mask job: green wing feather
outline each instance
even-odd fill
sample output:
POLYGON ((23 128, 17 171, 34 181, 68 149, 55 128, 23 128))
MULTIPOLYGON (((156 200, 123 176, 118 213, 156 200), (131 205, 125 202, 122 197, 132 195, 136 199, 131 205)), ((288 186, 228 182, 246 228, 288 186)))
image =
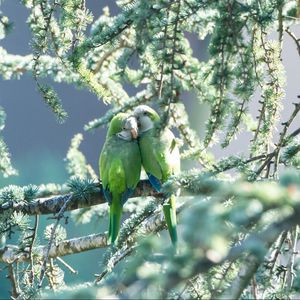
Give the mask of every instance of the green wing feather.
MULTIPOLYGON (((159 138, 154 135, 154 129, 144 132, 140 139, 140 145, 142 161, 143 166, 146 172, 151 174, 161 181, 163 183, 172 175, 178 173, 180 170, 180 156, 178 146, 177 148, 175 137, 169 129, 164 130, 159 138)), ((176 245, 177 241, 176 216, 176 204, 174 195, 171 195, 167 203, 162 207, 172 243, 176 245)))
POLYGON ((146 172, 150 173, 163 182, 165 182, 171 175, 176 174, 180 171, 180 157, 179 150, 176 144, 175 137, 171 131, 167 129, 165 129, 160 138, 154 136, 154 129, 144 132, 140 140, 140 146, 143 166, 146 172))
POLYGON ((158 142, 156 138, 154 138, 153 134, 153 130, 150 130, 142 134, 139 141, 140 149, 141 150, 142 164, 144 168, 147 173, 150 173, 160 180, 162 179, 162 170, 156 157, 154 149, 156 149, 155 144, 158 142))
POLYGON ((110 211, 109 230, 109 234, 108 239, 109 243, 114 243, 118 236, 120 228, 122 209, 124 202, 124 198, 128 193, 129 189, 133 191, 140 179, 141 163, 140 153, 138 145, 135 141, 124 141, 115 136, 107 138, 100 156, 99 164, 100 170, 100 175, 102 182, 103 188, 108 190, 111 195, 110 211))
POLYGON ((114 136, 108 139, 104 144, 103 149, 101 153, 99 162, 100 172, 100 176, 104 187, 109 187, 112 192, 111 188, 113 185, 113 189, 119 190, 123 193, 125 188, 130 188, 134 189, 139 181, 140 175, 141 165, 141 161, 139 148, 137 142, 134 141, 130 142, 122 140, 114 136))

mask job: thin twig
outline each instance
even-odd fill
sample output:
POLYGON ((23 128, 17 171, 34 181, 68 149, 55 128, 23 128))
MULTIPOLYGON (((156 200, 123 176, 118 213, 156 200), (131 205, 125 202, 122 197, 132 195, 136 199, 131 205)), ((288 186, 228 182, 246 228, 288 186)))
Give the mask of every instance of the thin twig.
POLYGON ((12 290, 11 294, 14 299, 17 299, 20 294, 20 290, 19 285, 17 281, 15 271, 13 265, 14 264, 8 264, 7 268, 8 268, 8 277, 11 283, 12 289, 12 290))
POLYGON ((194 292, 196 293, 197 297, 197 299, 202 299, 202 297, 199 293, 198 290, 193 281, 195 279, 193 278, 189 280, 188 281, 192 287, 194 292))
POLYGON ((261 166, 260 166, 256 172, 257 177, 259 174, 260 176, 260 174, 265 168, 267 166, 271 163, 272 158, 275 156, 275 152, 274 151, 270 153, 269 154, 267 157, 267 158, 261 166))
MULTIPOLYGON (((79 40, 78 38, 79 36, 80 30, 81 32, 81 28, 80 24, 82 19, 78 18, 77 21, 77 25, 76 30, 73 35, 73 38, 71 46, 71 51, 73 54, 74 50, 74 49, 79 40)), ((86 1, 84 0, 82 0, 81 3, 81 10, 84 10, 86 5, 86 1)))
POLYGON ((274 172, 273 176, 275 177, 276 176, 279 162, 279 156, 281 148, 287 143, 288 143, 289 140, 286 139, 286 136, 288 129, 300 110, 300 103, 294 103, 295 107, 288 121, 282 124, 284 127, 281 133, 280 134, 280 138, 275 150, 274 167, 274 172))
POLYGON ((181 4, 181 0, 176 1, 178 2, 176 11, 176 15, 173 33, 172 39, 173 45, 172 43, 171 63, 171 69, 170 88, 171 94, 168 99, 167 103, 166 122, 167 123, 169 119, 170 113, 171 105, 174 101, 174 85, 175 77, 174 73, 175 65, 175 53, 177 53, 177 35, 178 31, 179 17, 181 4))
POLYGON ((218 284, 214 289, 212 295, 211 294, 212 298, 212 299, 217 298, 217 296, 220 292, 222 285, 222 284, 225 280, 227 275, 231 269, 234 263, 235 262, 231 261, 226 268, 225 272, 222 274, 222 278, 220 278, 220 280, 218 284))
POLYGON ((59 257, 55 258, 64 265, 70 272, 74 274, 78 274, 78 271, 77 271, 73 268, 65 261, 61 258, 59 257))
POLYGON ((287 140, 289 140, 296 136, 300 134, 300 128, 297 129, 289 135, 287 136, 287 140))
POLYGON ((284 2, 281 2, 283 3, 279 6, 278 11, 278 29, 279 35, 278 39, 280 46, 280 56, 282 51, 283 37, 283 10, 284 2))
MULTIPOLYGON (((113 267, 121 261, 130 254, 132 253, 135 248, 133 245, 132 247, 125 249, 122 253, 122 254, 117 257, 112 263, 112 267, 113 267)), ((100 282, 109 271, 107 267, 101 274, 97 275, 96 274, 95 284, 100 283, 100 282)))
POLYGON ((92 72, 95 74, 97 74, 100 70, 102 67, 104 62, 111 56, 116 52, 121 49, 126 48, 131 48, 127 46, 126 47, 124 39, 122 40, 118 46, 113 48, 105 53, 103 55, 99 60, 96 65, 96 66, 92 72))
POLYGON ((257 294, 257 285, 255 276, 253 276, 252 281, 252 289, 253 299, 256 300, 258 299, 257 294))
POLYGON ((290 31, 289 27, 288 26, 285 30, 288 34, 294 41, 296 45, 298 52, 299 56, 300 54, 300 40, 296 37, 294 33, 290 31))
POLYGON ((298 233, 298 226, 297 226, 291 230, 290 233, 289 254, 288 252, 289 258, 288 262, 286 266, 287 270, 285 278, 284 283, 289 291, 291 290, 295 276, 294 263, 295 265, 295 258, 298 253, 297 251, 298 233))
POLYGON ((270 263, 270 273, 269 271, 270 279, 272 275, 273 276, 276 263, 277 259, 278 258, 280 253, 281 253, 281 249, 284 242, 287 236, 287 231, 284 231, 279 237, 275 245, 274 251, 273 251, 271 259, 267 262, 268 266, 270 263))
POLYGON ((56 285, 54 281, 53 282, 54 276, 53 278, 52 274, 54 267, 53 260, 51 257, 49 261, 49 266, 46 273, 45 273, 49 282, 49 286, 54 290, 56 285))
POLYGON ((47 262, 48 262, 50 250, 55 238, 55 233, 58 225, 61 218, 63 218, 65 210, 66 210, 68 202, 72 199, 72 196, 69 196, 69 197, 61 208, 57 216, 57 220, 52 229, 48 245, 46 253, 42 266, 40 274, 40 278, 38 286, 40 288, 42 285, 45 274, 47 262))
POLYGON ((268 154, 264 162, 258 169, 256 172, 257 176, 258 175, 263 171, 266 166, 269 166, 273 158, 275 157, 274 168, 274 175, 276 174, 279 162, 280 155, 280 151, 282 147, 286 146, 290 139, 300 133, 300 128, 293 132, 293 133, 286 137, 287 132, 291 124, 297 115, 300 110, 300 103, 294 103, 295 107, 295 108, 290 117, 288 121, 284 123, 281 124, 284 125, 283 130, 281 131, 279 140, 274 151, 268 154))
POLYGON ((187 281, 181 291, 178 295, 176 299, 177 300, 178 300, 182 299, 182 295, 184 294, 188 287, 189 283, 189 281, 187 281))
POLYGON ((34 223, 33 232, 31 238, 32 239, 29 247, 30 265, 31 269, 30 272, 30 276, 29 281, 31 284, 32 286, 34 283, 35 274, 34 271, 34 262, 33 253, 33 249, 35 242, 37 234, 39 220, 39 216, 37 215, 36 214, 34 223))
MULTIPOLYGON (((43 30, 44 30, 45 38, 47 38, 47 33, 50 27, 51 18, 57 4, 54 0, 54 2, 53 5, 52 5, 48 15, 46 17, 45 11, 43 6, 43 2, 40 3, 40 10, 44 19, 46 23, 43 30)), ((37 68, 39 63, 39 59, 42 53, 40 51, 36 53, 33 59, 34 60, 33 73, 33 77, 35 80, 38 87, 40 88, 41 85, 40 84, 38 81, 38 73, 37 68)), ((39 17, 35 15, 35 19, 39 17)))
MULTIPOLYGON (((158 92, 158 97, 160 100, 162 93, 163 84, 164 70, 164 61, 162 60, 160 72, 160 76, 158 92)), ((166 24, 165 25, 164 32, 163 49, 165 52, 166 46, 167 36, 168 22, 169 14, 169 10, 167 10, 166 20, 167 20, 166 24)))

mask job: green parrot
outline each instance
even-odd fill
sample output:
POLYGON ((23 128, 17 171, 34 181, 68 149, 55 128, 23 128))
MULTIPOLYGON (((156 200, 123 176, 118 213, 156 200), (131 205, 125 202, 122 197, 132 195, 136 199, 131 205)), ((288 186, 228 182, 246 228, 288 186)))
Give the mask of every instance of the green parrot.
POLYGON ((121 218, 123 205, 132 194, 138 183, 140 178, 141 166, 141 159, 139 147, 137 142, 138 132, 137 122, 135 118, 123 113, 119 113, 111 120, 104 145, 99 158, 100 173, 100 177, 102 181, 103 193, 110 206, 108 243, 113 245, 118 237, 120 229, 121 218))
MULTIPOLYGON (((161 131, 160 136, 155 135, 156 128, 160 121, 160 118, 156 111, 150 107, 145 105, 137 106, 132 114, 137 118, 139 133, 139 143, 142 161, 143 166, 153 187, 158 191, 161 191, 161 186, 171 175, 176 174, 180 171, 180 158, 179 149, 176 143, 174 134, 167 128, 161 131)), ((163 210, 166 222, 172 243, 176 247, 177 240, 176 217, 176 204, 174 195, 170 195, 167 203, 163 205, 163 210)))

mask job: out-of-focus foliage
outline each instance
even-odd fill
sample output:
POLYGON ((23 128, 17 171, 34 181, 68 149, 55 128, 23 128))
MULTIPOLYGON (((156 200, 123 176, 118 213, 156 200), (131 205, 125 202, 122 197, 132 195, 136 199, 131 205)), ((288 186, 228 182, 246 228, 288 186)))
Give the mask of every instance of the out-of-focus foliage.
MULTIPOLYGON (((25 5, 29 14, 27 23, 32 33, 32 53, 24 56, 12 54, 0 46, 0 76, 4 79, 20 78, 25 73, 31 74, 44 101, 53 112, 59 122, 67 121, 67 113, 63 107, 64 99, 60 99, 55 90, 43 81, 46 77, 88 90, 110 107, 106 113, 87 123, 83 130, 88 131, 107 124, 116 113, 131 110, 139 104, 153 104, 162 118, 161 126, 175 129, 183 160, 193 162, 195 167, 169 179, 162 189, 165 194, 181 190, 178 199, 179 244, 177 249, 173 249, 168 241, 161 212, 165 200, 160 193, 147 198, 148 189, 143 197, 129 199, 124 208, 126 215, 117 245, 106 248, 103 257, 99 255, 99 271, 94 285, 92 273, 89 282, 64 283, 64 267, 75 273, 72 267, 59 256, 54 255, 56 247, 65 251, 62 255, 80 252, 80 237, 67 241, 68 219, 64 214, 66 207, 76 199, 86 202, 100 190, 97 175, 79 148, 84 134, 75 134, 65 159, 70 180, 64 185, 45 184, 40 186, 8 186, 0 190, 0 233, 1 239, 0 260, 6 264, 12 295, 15 299, 47 298, 51 299, 106 298, 239 299, 275 299, 299 297, 299 283, 298 226, 300 222, 300 157, 299 128, 296 121, 300 108, 299 102, 283 105, 286 82, 285 68, 282 61, 283 35, 291 39, 299 53, 300 46, 299 39, 289 28, 300 20, 300 1, 292 0, 219 0, 118 0, 119 13, 113 17, 107 7, 98 19, 93 16, 84 0, 22 0, 20 5, 25 5), (31 219, 21 208, 44 201, 41 197, 52 197, 58 201, 61 194, 65 202, 55 213, 52 225, 39 230, 39 209, 31 219), (197 102, 209 106, 205 137, 200 139, 199 133, 192 128, 189 122, 187 92, 195 93, 197 102), (213 152, 213 146, 228 147, 244 130, 252 136, 243 153, 233 153, 217 158, 213 152), (208 61, 200 61, 191 44, 191 36, 208 40, 208 61), (136 95, 130 97, 127 92, 128 85, 138 88, 136 95), (258 96, 259 107, 255 113, 249 109, 258 96), (288 119, 283 119, 282 112, 286 109, 292 111, 288 119), (16 237, 18 241, 10 249, 9 240, 16 237), (278 34, 275 39, 270 37, 271 32, 278 34), (71 247, 73 241, 77 250, 71 247)), ((106 203, 74 211, 72 217, 78 223, 88 223, 93 218, 98 224, 108 216, 106 203)), ((0 135, 0 171, 3 176, 17 175, 11 164, 8 148, 0 135)), ((12 26, 7 17, 0 11, 0 39, 5 38, 12 26)), ((107 245, 95 235, 86 238, 89 250, 107 245)), ((4 129, 5 111, 0 108, 0 131, 4 129)))
MULTIPOLYGON (((0 170, 3 176, 6 177, 17 174, 17 172, 14 168, 11 163, 11 160, 8 148, 4 141, 2 136, 0 136, 0 170)), ((0 134, 3 129, 4 129, 5 125, 6 114, 2 107, 0 107, 0 134)))

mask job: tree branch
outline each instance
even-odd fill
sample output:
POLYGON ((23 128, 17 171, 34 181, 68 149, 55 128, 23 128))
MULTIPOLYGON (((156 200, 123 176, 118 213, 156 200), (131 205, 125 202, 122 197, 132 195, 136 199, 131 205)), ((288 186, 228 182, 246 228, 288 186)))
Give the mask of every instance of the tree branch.
POLYGON ((7 277, 8 277, 11 282, 12 287, 12 291, 11 293, 12 299, 17 299, 20 294, 20 290, 17 279, 16 278, 16 274, 14 268, 12 264, 8 264, 8 273, 9 273, 7 277))
MULTIPOLYGON (((64 195, 60 195, 53 197, 43 198, 39 198, 34 201, 27 203, 22 202, 22 203, 7 202, 1 205, 0 206, 0 214, 7 210, 12 209, 16 212, 21 212, 25 214, 32 215, 36 215, 58 213, 67 200, 71 197, 71 198, 66 207, 65 211, 76 210, 74 209, 84 208, 100 204, 107 203, 102 192, 102 185, 99 183, 95 184, 96 192, 93 192, 87 195, 83 198, 77 195, 71 193, 64 195)), ((149 181, 147 180, 141 180, 138 185, 133 196, 134 197, 149 196, 158 197, 163 195, 154 191, 149 181)))
MULTIPOLYGON (((184 275, 176 271, 172 270, 167 274, 167 279, 165 285, 165 291, 168 291, 184 280, 192 277, 200 273, 205 273, 213 267, 222 264, 227 261, 235 261, 241 257, 246 252, 251 253, 251 248, 254 243, 258 243, 264 246, 264 254, 262 251, 259 255, 252 253, 255 257, 256 262, 263 263, 263 258, 269 248, 276 240, 282 231, 288 230, 296 225, 300 223, 299 214, 300 216, 300 206, 295 206, 293 214, 278 222, 274 222, 266 229, 259 233, 255 233, 251 235, 241 243, 232 247, 225 258, 217 262, 212 261, 206 257, 198 260, 193 267, 190 273, 184 275)), ((225 291, 224 296, 231 294, 231 290, 235 289, 237 297, 240 291, 242 291, 241 287, 248 283, 255 272, 256 263, 254 263, 253 259, 249 259, 249 264, 251 260, 253 269, 249 270, 249 275, 244 281, 237 278, 231 286, 225 291), (239 281, 238 286, 234 285, 236 281, 239 281)))
POLYGON ((58 218, 57 219, 53 227, 52 226, 51 234, 47 248, 46 253, 45 257, 44 255, 43 263, 41 269, 39 282, 38 287, 41 287, 42 285, 46 270, 47 264, 49 257, 50 250, 55 240, 55 234, 57 227, 59 224, 60 219, 63 218, 64 214, 65 211, 67 206, 70 201, 72 196, 70 194, 70 196, 61 208, 56 218, 58 218))
POLYGON ((293 39, 297 47, 298 53, 300 56, 300 45, 299 40, 295 35, 294 33, 290 31, 289 27, 288 26, 285 30, 289 36, 293 39))
POLYGON ((298 226, 295 226, 290 232, 289 244, 288 257, 289 255, 288 261, 286 266, 287 270, 287 271, 284 277, 284 284, 285 284, 288 291, 290 291, 292 288, 295 276, 295 258, 298 253, 297 249, 298 237, 298 226))
MULTIPOLYGON (((65 240, 56 244, 52 244, 50 248, 49 254, 49 258, 54 258, 82 252, 98 248, 102 248, 107 246, 107 236, 103 232, 98 234, 92 234, 87 236, 65 240)), ((28 253, 18 253, 19 248, 14 245, 7 245, 0 249, 0 262, 11 263, 17 261, 22 262, 29 261, 30 257, 29 257, 28 253)), ((43 246, 39 246, 34 249, 35 254, 42 259, 47 255, 47 251, 48 245, 43 246)))
POLYGON ((96 65, 96 66, 92 72, 95 74, 99 72, 102 67, 104 62, 111 56, 116 52, 121 49, 124 48, 130 48, 125 42, 123 39, 120 43, 120 45, 111 49, 110 51, 105 52, 101 58, 99 60, 96 65))
POLYGON ((33 230, 33 232, 30 238, 32 239, 30 245, 29 249, 30 263, 30 269, 31 267, 30 273, 31 271, 29 281, 32 286, 34 282, 35 273, 34 270, 34 259, 33 252, 32 252, 35 242, 37 235, 38 225, 39 221, 39 217, 37 214, 35 217, 35 221, 34 226, 32 230, 33 230))
MULTIPOLYGON (((103 248, 107 247, 107 233, 99 233, 85 236, 62 241, 51 245, 48 255, 48 258, 55 258, 72 254, 80 253, 86 251, 98 248, 103 248)), ((0 249, 0 262, 8 263, 12 263, 16 261, 20 262, 29 261, 31 256, 27 253, 18 253, 19 248, 14 245, 7 245, 0 249)), ((145 235, 153 232, 157 232, 165 228, 165 222, 163 217, 163 213, 158 213, 153 216, 143 224, 143 231, 145 235)), ((41 259, 44 259, 47 255, 48 249, 48 245, 43 246, 39 246, 32 249, 35 255, 41 259)), ((177 210, 177 214, 181 213, 185 206, 184 204, 178 206, 177 210)))
POLYGON ((239 271, 237 276, 233 281, 227 290, 226 289, 223 295, 222 295, 221 299, 239 299, 244 289, 246 288, 254 274, 255 274, 261 262, 257 257, 253 255, 249 255, 243 262, 243 263, 239 271))

